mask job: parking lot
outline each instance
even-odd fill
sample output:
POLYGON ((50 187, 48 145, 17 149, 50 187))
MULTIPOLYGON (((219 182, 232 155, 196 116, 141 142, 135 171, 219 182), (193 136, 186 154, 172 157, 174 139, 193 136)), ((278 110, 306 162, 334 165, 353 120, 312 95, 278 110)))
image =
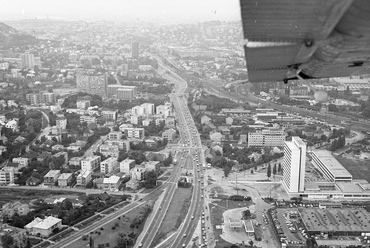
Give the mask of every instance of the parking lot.
POLYGON ((291 244, 298 245, 305 245, 306 240, 304 236, 304 232, 302 226, 301 221, 299 217, 298 210, 297 208, 279 208, 277 209, 271 210, 271 215, 273 223, 277 230, 281 243, 291 244))

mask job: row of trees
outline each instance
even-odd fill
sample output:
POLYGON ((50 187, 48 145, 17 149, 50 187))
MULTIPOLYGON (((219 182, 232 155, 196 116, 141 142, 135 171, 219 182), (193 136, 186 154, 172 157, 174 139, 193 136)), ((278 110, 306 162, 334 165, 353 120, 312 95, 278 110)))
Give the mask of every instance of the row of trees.
POLYGON ((271 176, 271 173, 275 176, 278 172, 281 173, 282 171, 281 163, 279 163, 277 167, 277 164, 274 164, 272 171, 271 170, 271 164, 268 164, 267 170, 267 174, 268 180, 271 176))

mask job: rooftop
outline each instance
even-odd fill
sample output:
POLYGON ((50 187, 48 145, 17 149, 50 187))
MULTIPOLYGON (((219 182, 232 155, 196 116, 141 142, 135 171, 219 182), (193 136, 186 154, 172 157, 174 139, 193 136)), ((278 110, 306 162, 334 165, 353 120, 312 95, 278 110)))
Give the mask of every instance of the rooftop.
POLYGON ((116 176, 112 176, 108 178, 104 178, 103 181, 104 185, 105 183, 114 184, 118 183, 118 182, 120 179, 120 177, 116 176))
POLYGON ((321 246, 328 247, 335 246, 335 247, 339 245, 341 248, 342 246, 345 247, 351 246, 356 247, 361 247, 362 245, 361 241, 357 240, 332 240, 329 239, 325 240, 316 240, 316 242, 320 248, 321 246))
POLYGON ((60 173, 60 171, 58 170, 51 170, 43 177, 54 177, 60 173))
POLYGON ((308 231, 325 232, 329 230, 334 231, 349 231, 366 232, 370 232, 370 216, 368 212, 364 209, 335 208, 335 209, 301 208, 298 209, 306 226, 308 231))
POLYGON ((34 224, 33 228, 44 229, 48 229, 53 226, 59 222, 63 221, 62 220, 51 216, 49 216, 43 220, 35 225, 34 224))
POLYGON ((311 152, 316 155, 319 159, 334 176, 335 177, 352 177, 352 175, 344 168, 342 164, 340 164, 338 160, 337 161, 333 155, 332 155, 330 151, 324 150, 315 150, 311 152))
POLYGON ((64 180, 69 179, 72 175, 72 173, 64 173, 60 175, 58 179, 59 180, 64 180))

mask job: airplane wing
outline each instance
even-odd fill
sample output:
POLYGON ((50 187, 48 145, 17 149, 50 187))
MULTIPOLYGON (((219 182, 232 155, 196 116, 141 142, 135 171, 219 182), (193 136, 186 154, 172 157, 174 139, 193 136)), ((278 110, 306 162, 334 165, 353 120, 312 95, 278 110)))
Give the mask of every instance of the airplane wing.
POLYGON ((241 12, 244 37, 246 41, 244 48, 247 65, 249 82, 285 81, 300 78, 324 78, 366 74, 370 73, 369 65, 370 57, 370 0, 240 0, 241 12))

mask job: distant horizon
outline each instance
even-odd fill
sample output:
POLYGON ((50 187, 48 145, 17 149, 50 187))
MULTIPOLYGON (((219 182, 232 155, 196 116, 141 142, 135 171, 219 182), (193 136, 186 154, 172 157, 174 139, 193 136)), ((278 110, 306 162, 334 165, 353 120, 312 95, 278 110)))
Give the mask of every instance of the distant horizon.
POLYGON ((148 22, 153 23, 165 24, 182 23, 191 23, 211 21, 240 21, 240 13, 239 0, 189 0, 185 1, 181 0, 110 0, 106 1, 100 0, 37 0, 33 1, 25 0, 14 0, 12 1, 3 3, 0 12, 2 22, 32 19, 48 19, 64 21, 85 21, 89 22, 104 21, 144 23, 148 22))

